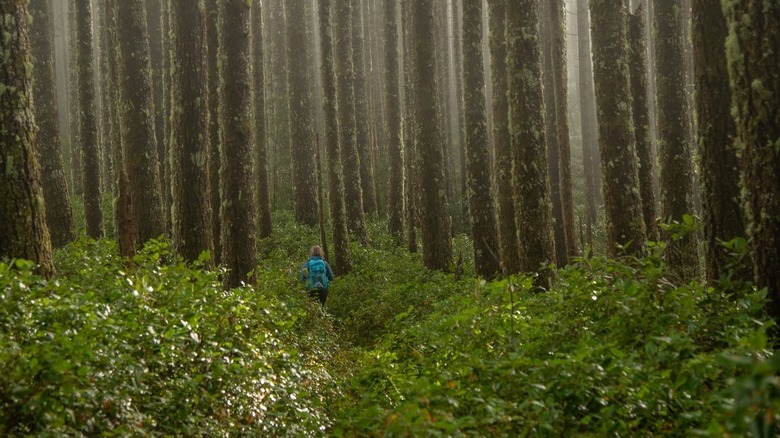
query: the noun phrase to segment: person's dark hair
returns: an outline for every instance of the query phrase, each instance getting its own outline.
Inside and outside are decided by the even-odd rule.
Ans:
[[[318,245],[316,245],[311,247],[310,252],[310,256],[312,257],[316,256],[319,257],[324,258],[324,252],[322,248]]]

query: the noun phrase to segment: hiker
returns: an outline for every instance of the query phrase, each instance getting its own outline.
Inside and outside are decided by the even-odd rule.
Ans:
[[[300,276],[301,280],[306,283],[306,289],[310,297],[319,299],[320,303],[324,306],[329,292],[329,284],[334,278],[333,272],[330,266],[324,259],[324,252],[320,246],[316,245],[310,249],[310,258],[303,266]]]

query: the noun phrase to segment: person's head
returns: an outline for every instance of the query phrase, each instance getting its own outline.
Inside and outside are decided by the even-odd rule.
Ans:
[[[313,257],[317,257],[324,258],[324,252],[322,248],[318,245],[316,245],[311,247],[310,252],[310,256]]]

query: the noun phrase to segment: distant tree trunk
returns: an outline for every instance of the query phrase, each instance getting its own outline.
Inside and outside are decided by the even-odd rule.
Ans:
[[[255,284],[257,270],[255,209],[253,201],[254,173],[252,158],[252,107],[250,73],[250,13],[251,3],[244,0],[225,0],[220,3],[220,57],[219,76],[221,80],[221,122],[222,136],[220,173],[222,241],[222,261],[229,270],[224,279],[225,289],[236,287],[244,283]]]
[[[607,241],[609,255],[616,256],[622,253],[619,247],[623,247],[629,255],[641,253],[646,238],[639,187],[638,165],[633,132],[631,106],[626,103],[631,101],[626,33],[626,11],[621,0],[601,0],[591,2],[595,94],[598,111],[599,133],[599,143],[604,181],[603,191],[607,224]]]
[[[311,226],[316,226],[318,222],[316,190],[316,169],[314,159],[314,122],[312,110],[313,102],[310,86],[312,79],[308,66],[310,59],[309,54],[308,21],[307,14],[308,10],[301,1],[285,1],[285,8],[288,19],[301,21],[290,23],[287,27],[288,55],[291,66],[296,66],[288,70],[288,78],[290,97],[290,132],[293,176],[293,203],[296,221]]]
[[[652,148],[650,136],[650,124],[647,93],[647,56],[645,40],[645,20],[644,15],[640,6],[636,13],[628,15],[627,30],[629,49],[629,64],[631,87],[634,135],[639,163],[639,181],[643,215],[647,238],[654,241],[658,239],[658,231],[656,223],[656,203],[654,183],[654,170]]]
[[[565,6],[563,0],[552,0],[550,4],[550,26],[552,42],[552,59],[554,71],[553,79],[555,95],[556,134],[559,151],[559,159],[558,163],[560,183],[560,190],[563,226],[565,233],[566,254],[568,258],[577,256],[579,253],[575,228],[575,223],[571,166],[571,149],[568,118],[569,105],[568,96],[568,83],[566,53],[566,27]]]
[[[93,62],[93,46],[91,0],[75,0],[78,47],[77,54],[78,74],[79,111],[79,136],[81,144],[81,158],[82,184],[84,196],[84,211],[87,237],[96,238],[103,237],[104,233],[100,189],[100,157],[98,147],[98,133]]]
[[[451,203],[460,208],[454,212],[454,217],[459,217],[462,224],[468,228],[469,210],[467,189],[466,138],[467,134],[465,117],[466,105],[462,91],[464,84],[464,51],[462,35],[463,9],[463,0],[451,0],[453,12],[453,40],[454,44],[452,56],[455,71],[451,73],[456,91],[456,103],[453,108],[454,116],[454,127],[450,132],[454,134],[450,147],[445,147],[445,151],[450,148],[452,153],[448,153],[450,161],[454,161],[453,156],[457,157],[460,178],[459,193],[456,198],[454,188],[449,192],[452,196]],[[453,166],[448,179],[450,185],[457,185],[455,178],[456,171]],[[440,49],[444,52],[444,46]]]
[[[107,26],[107,18],[104,10],[106,6],[106,2],[96,2],[96,8],[95,13],[99,26],[96,26],[97,32],[96,39],[99,43],[99,59],[98,78],[100,89],[100,94],[98,97],[101,109],[99,115],[100,137],[101,182],[102,186],[101,191],[104,193],[113,194],[113,181],[114,179],[111,160],[111,154],[112,148],[110,142],[110,96],[111,92],[109,84],[110,82],[108,71],[109,58],[113,48],[109,48],[106,28]]]
[[[120,69],[122,81],[123,111],[120,121],[123,127],[123,155],[130,184],[129,191],[133,207],[133,221],[136,228],[136,239],[139,244],[143,244],[164,234],[164,226],[154,126],[154,115],[152,103],[151,64],[149,56],[148,34],[146,26],[144,4],[144,0],[122,0],[117,2],[118,32],[118,39],[122,52]]]
[[[402,130],[399,73],[398,35],[397,20],[397,0],[384,0],[385,57],[386,77],[384,92],[386,99],[386,108],[385,113],[387,117],[384,127],[387,131],[388,145],[388,160],[390,181],[388,199],[388,229],[396,244],[400,246],[403,242],[404,224],[404,210],[403,206],[404,188],[404,161],[402,153]]]
[[[202,252],[211,250],[211,229],[209,221],[208,176],[208,137],[204,134],[208,129],[208,77],[206,63],[206,18],[204,9],[195,1],[171,1],[170,8],[172,63],[171,152],[171,180],[173,207],[172,212],[173,240],[177,253],[188,261],[195,261]]]
[[[77,30],[76,3],[73,1],[67,3],[68,45],[68,91],[69,135],[68,146],[70,150],[71,163],[71,175],[73,195],[77,197],[83,197],[81,150],[81,141],[79,137],[79,94],[78,63],[78,39]]]
[[[364,244],[367,242],[362,202],[362,187],[360,176],[360,158],[356,144],[355,91],[355,74],[353,62],[352,31],[351,13],[353,5],[349,2],[339,1],[335,7],[336,27],[335,31],[336,57],[335,62],[338,81],[337,88],[338,93],[339,135],[345,182],[345,200],[348,226],[350,231],[358,241]]]
[[[780,78],[777,68],[780,63],[780,3],[757,0],[723,3],[729,30],[727,49],[728,66],[736,125],[737,143],[742,149],[743,178],[742,183],[743,204],[747,220],[747,229],[752,240],[751,247],[756,284],[760,288],[767,288],[770,301],[768,308],[770,314],[780,323],[780,194],[780,114]]]
[[[208,102],[210,114],[208,132],[209,143],[208,154],[208,181],[210,197],[210,214],[213,255],[212,259],[218,267],[221,263],[222,248],[221,237],[220,207],[222,203],[220,193],[220,135],[221,117],[220,94],[220,79],[218,62],[219,44],[219,16],[217,0],[205,0],[207,25],[207,55],[209,90]]]
[[[463,4],[463,30],[464,78],[463,89],[465,106],[468,195],[471,231],[474,247],[476,271],[481,277],[492,278],[500,272],[499,248],[496,218],[495,200],[491,173],[488,132],[486,114],[485,85],[485,75],[483,67],[482,40],[482,0],[465,0]]]
[[[433,7],[433,0],[414,0],[412,18],[414,61],[414,83],[416,106],[415,146],[419,164],[421,229],[422,233],[423,263],[429,269],[445,270],[449,268],[452,258],[451,222],[447,192],[445,165],[443,161],[443,148],[442,133],[438,122],[436,97],[437,83],[434,64],[436,59],[434,47],[435,43]]]
[[[498,191],[498,217],[501,258],[504,272],[508,274],[515,274],[519,272],[518,244],[515,216],[514,188],[512,182],[512,166],[513,160],[509,129],[509,117],[507,95],[508,90],[507,77],[506,5],[507,0],[498,0],[489,2],[490,26],[490,47],[492,63],[491,67],[493,86],[493,133],[495,145],[496,177],[496,183]]]
[[[708,281],[713,282],[730,273],[728,267],[728,251],[720,244],[747,235],[740,200],[740,165],[737,153],[736,128],[731,112],[731,97],[725,47],[728,31],[722,9],[710,0],[693,0],[693,47],[696,91],[696,111],[698,115],[698,151],[701,162],[703,214],[703,226],[706,248],[706,273]],[[741,280],[752,277],[747,269],[730,272]]]
[[[126,101],[122,96],[120,73],[121,51],[114,51],[108,60],[107,73],[110,81],[109,92],[109,104],[107,108],[110,112],[110,142],[114,180],[112,181],[113,185],[114,199],[113,204],[115,236],[121,257],[130,257],[134,255],[136,250],[132,200],[129,192],[129,180],[123,156],[122,139],[124,135],[122,126],[120,122]],[[117,13],[116,2],[121,0],[106,0],[104,6],[104,13],[106,17],[106,43],[112,47],[119,47],[117,31]]]
[[[599,166],[599,158],[597,133],[598,125],[596,114],[590,35],[590,20],[588,6],[588,0],[577,0],[578,40],[579,75],[579,90],[583,162],[586,190],[587,242],[592,251],[593,243],[593,230],[597,217],[597,201],[600,197],[601,190]]]
[[[657,57],[657,73],[656,82],[659,106],[658,111],[659,159],[661,174],[660,179],[662,217],[664,221],[682,221],[684,214],[695,214],[692,199],[692,183],[693,173],[690,132],[688,124],[688,104],[685,79],[682,19],[681,14],[682,0],[666,0],[655,3],[654,27],[655,45]],[[668,232],[663,236],[668,242],[665,255],[668,264],[683,281],[694,279],[698,274],[697,234],[693,232],[688,233],[680,239],[674,239]]]
[[[322,57],[322,74],[323,102],[325,122],[325,137],[328,165],[329,202],[332,226],[334,249],[334,255],[331,259],[334,268],[342,274],[348,273],[351,269],[351,263],[344,197],[344,184],[342,172],[338,134],[338,117],[336,105],[337,100],[336,85],[336,72],[334,63],[333,0],[319,0],[320,38]]]
[[[61,247],[75,239],[75,231],[70,197],[66,181],[63,159],[61,153],[61,144],[58,114],[58,105],[55,93],[55,86],[53,50],[53,28],[51,18],[51,6],[48,0],[30,0],[29,11],[33,19],[32,26],[34,30],[29,34],[34,68],[33,87],[33,96],[36,120],[39,128],[36,143],[36,156],[40,164],[42,189],[46,208],[46,222],[49,229],[53,248]]]
[[[262,0],[254,0],[252,12],[252,41],[254,90],[254,142],[257,147],[257,171],[257,211],[259,238],[267,238],[271,236],[273,231],[269,186],[269,175],[265,109],[265,85],[263,39]]]
[[[352,19],[353,29],[352,34],[353,56],[353,62],[355,73],[356,140],[358,153],[360,157],[360,179],[361,183],[364,213],[371,217],[377,217],[377,201],[373,167],[371,157],[370,126],[370,116],[368,102],[368,80],[365,65],[366,51],[364,39],[365,33],[363,27],[364,18],[362,12],[361,2],[355,2],[352,8]]]
[[[4,92],[0,94],[0,168],[5,169],[0,174],[0,258],[22,258],[38,263],[38,272],[46,278],[54,274],[50,236],[46,224],[40,170],[35,154],[36,132],[32,93],[33,87],[30,65],[32,61],[29,37],[28,0],[7,0],[0,3],[0,51],[3,55],[3,66],[0,70],[0,84],[4,84]]]
[[[539,272],[543,265],[555,264],[555,245],[553,237],[551,204],[546,162],[547,156],[545,135],[544,106],[541,85],[541,56],[539,36],[538,0],[512,0],[507,3],[508,80],[509,92],[508,97],[510,112],[510,134],[515,162],[514,184],[516,192],[516,205],[518,209],[516,224],[520,241],[519,255],[521,272]],[[552,280],[553,272],[543,268],[536,282],[539,287],[548,287]]]
[[[408,251],[415,254],[418,250],[417,233],[419,221],[418,203],[419,193],[419,178],[417,152],[415,144],[416,126],[415,116],[416,106],[414,71],[413,13],[411,0],[402,0],[402,15],[404,63],[404,126],[405,170],[407,177],[407,183],[405,189],[405,196],[406,202],[405,206],[408,230]]]
[[[169,21],[170,15],[168,11],[173,7],[169,6],[177,0],[146,0],[147,16],[146,20],[149,33],[149,42],[152,82],[152,105],[154,121],[154,134],[157,147],[157,161],[159,165],[159,176],[161,188],[162,213],[166,232],[171,230],[172,222],[171,210],[172,204],[172,194],[171,163],[169,159],[172,126],[170,126],[171,108],[170,90],[172,90],[172,82],[170,78],[173,71],[171,67],[171,52],[175,51],[170,36],[173,24]],[[199,0],[187,0],[196,4]]]

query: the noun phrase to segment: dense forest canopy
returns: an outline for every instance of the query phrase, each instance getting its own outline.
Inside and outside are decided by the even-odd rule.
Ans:
[[[441,435],[775,435],[780,427],[780,329],[780,2],[760,0],[4,0],[0,5],[0,376],[0,435],[268,435],[316,436]],[[297,272],[316,244],[336,274],[323,307],[308,298]]]

